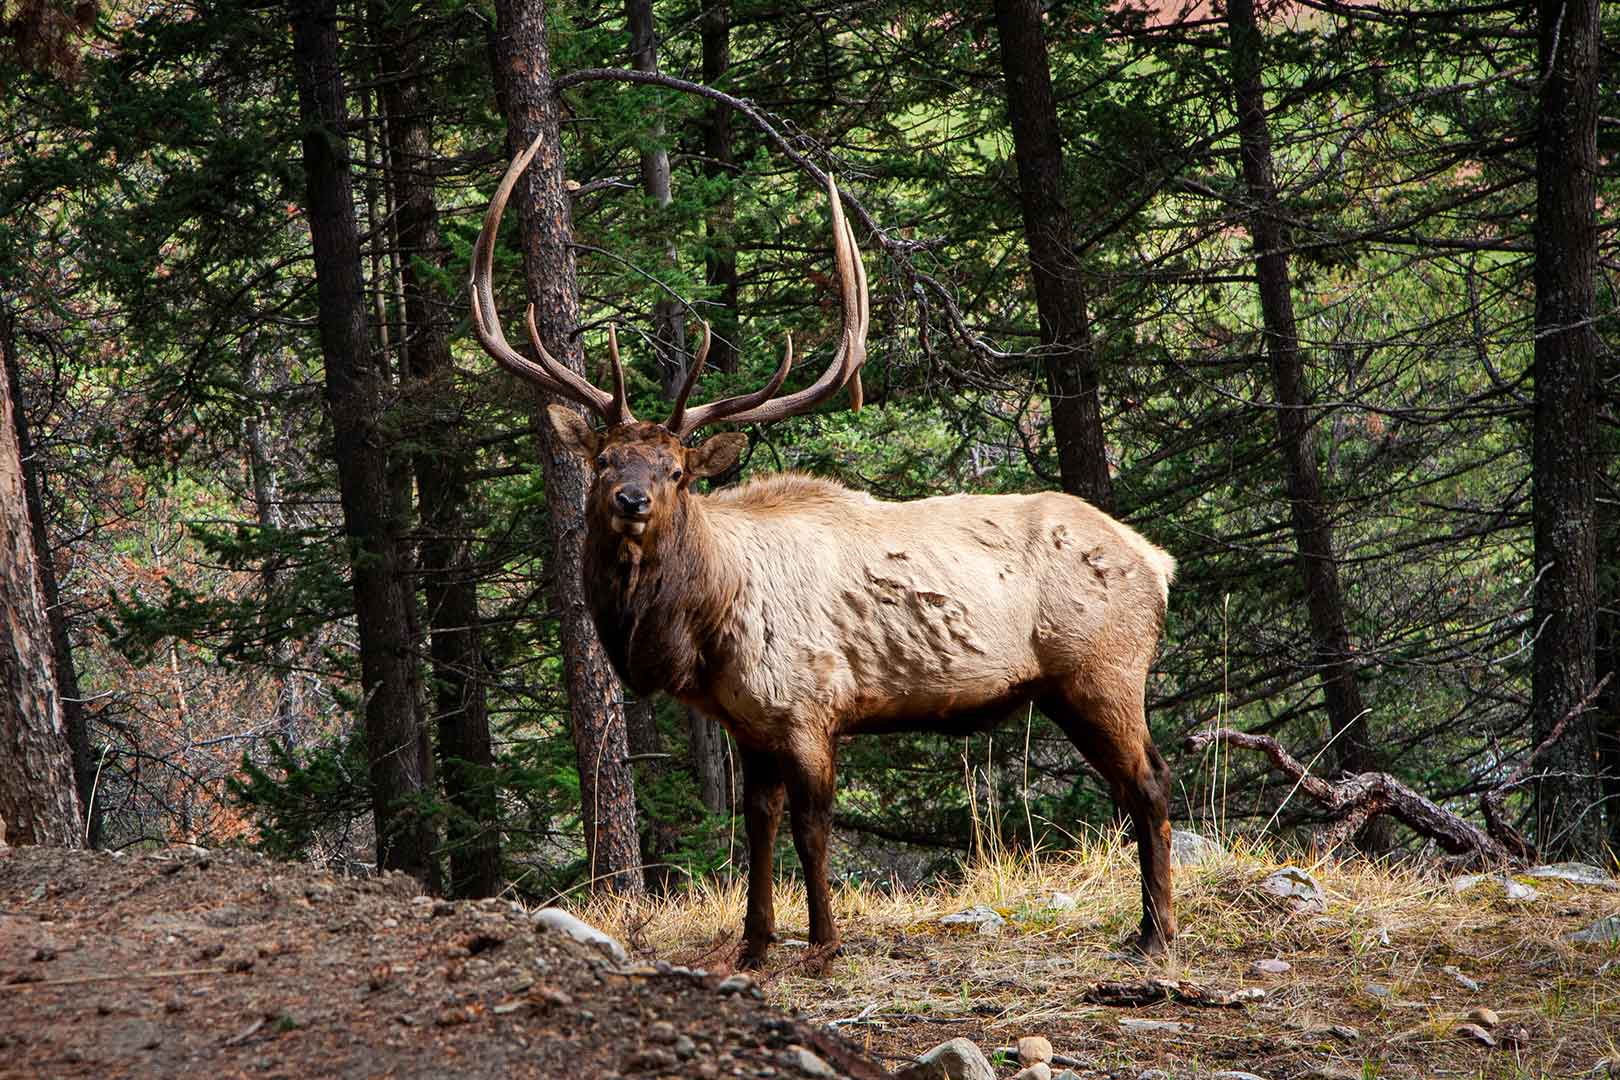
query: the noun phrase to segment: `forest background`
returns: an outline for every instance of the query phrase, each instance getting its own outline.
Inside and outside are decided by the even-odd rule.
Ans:
[[[392,2],[78,4],[28,0],[5,6],[0,72],[0,328],[15,440],[8,582],[31,547],[45,608],[46,702],[6,713],[14,746],[35,716],[61,765],[8,769],[3,817],[13,833],[104,846],[244,842],[345,867],[390,866],[457,896],[515,888],[540,899],[585,884],[654,891],[738,868],[737,782],[723,731],[666,700],[629,700],[608,671],[577,602],[581,472],[548,444],[539,397],[496,370],[470,337],[465,288],[471,242],[504,164],[537,134],[544,146],[508,217],[496,264],[509,324],[534,299],[543,338],[600,384],[610,323],[626,346],[636,407],[656,416],[690,364],[698,319],[714,325],[707,394],[762,384],[789,330],[813,376],[837,326],[821,169],[840,178],[872,278],[873,322],[864,411],[834,410],[751,431],[739,476],[800,468],[888,498],[1061,488],[1105,507],[1172,552],[1181,564],[1148,708],[1178,781],[1173,816],[1232,829],[1303,828],[1323,814],[1255,760],[1182,744],[1215,724],[1274,737],[1323,776],[1384,770],[1456,813],[1481,819],[1490,793],[1513,832],[1548,856],[1620,849],[1620,653],[1613,191],[1615,14],[1588,0],[1560,3],[1277,4],[1154,8],[999,0],[991,6],[628,1],[622,6]],[[1051,847],[1113,822],[1107,793],[1058,731],[1034,714],[992,736],[859,739],[844,748],[837,822],[845,876],[913,881],[952,870],[986,822],[1005,845]],[[1357,839],[1370,852],[1421,851],[1429,840],[1375,821]]]

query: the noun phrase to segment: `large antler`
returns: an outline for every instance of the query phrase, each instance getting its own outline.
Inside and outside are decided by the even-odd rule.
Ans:
[[[610,355],[613,369],[614,393],[609,395],[551,356],[541,341],[536,324],[534,304],[529,304],[526,320],[531,343],[540,363],[535,363],[512,348],[503,334],[494,300],[492,281],[494,250],[500,219],[516,182],[537,151],[542,137],[538,137],[512,162],[492,198],[473,252],[470,285],[474,331],[484,349],[503,367],[553,393],[586,405],[610,425],[634,421],[627,402],[624,377],[615,333],[610,325]]]
[[[859,372],[865,360],[869,318],[867,279],[853,232],[845,218],[835,182],[829,174],[827,181],[834,237],[834,252],[840,288],[843,324],[840,343],[827,369],[812,385],[787,396],[772,400],[792,366],[792,342],[789,336],[782,363],[766,385],[753,393],[723,399],[687,410],[686,403],[700,373],[709,348],[709,328],[705,323],[704,340],[677,398],[673,412],[663,426],[680,439],[703,426],[724,420],[735,424],[758,423],[805,413],[849,384],[853,407],[858,410],[863,400]]]

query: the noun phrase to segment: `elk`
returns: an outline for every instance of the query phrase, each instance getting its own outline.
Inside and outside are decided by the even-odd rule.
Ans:
[[[595,470],[587,497],[583,582],[597,631],[617,674],[639,695],[661,690],[723,723],[735,741],[741,764],[750,863],[740,965],[759,966],[773,938],[772,853],[785,798],[805,875],[811,945],[831,955],[838,947],[826,873],[838,743],[843,736],[906,730],[961,734],[987,729],[1031,704],[1055,721],[1102,776],[1135,829],[1141,867],[1143,914],[1136,945],[1147,954],[1161,953],[1176,931],[1171,892],[1168,766],[1152,742],[1144,711],[1145,681],[1160,637],[1175,563],[1166,552],[1082,499],[1059,493],[943,496],[895,504],[804,474],[782,473],[702,495],[691,484],[734,466],[747,438],[729,431],[688,446],[688,437],[707,425],[762,423],[802,414],[849,387],[857,409],[869,318],[865,270],[835,184],[827,181],[843,325],[832,361],[811,386],[777,397],[793,362],[791,336],[776,372],[758,391],[694,406],[687,404],[709,346],[709,329],[665,422],[638,421],[630,411],[616,338],[610,327],[613,392],[607,393],[550,356],[528,311],[533,361],[509,345],[500,326],[491,281],[498,223],[514,185],[540,144],[514,159],[492,199],[472,255],[472,322],[481,345],[500,365],[551,393],[587,406],[605,426],[595,431],[575,409],[553,404],[547,412],[558,440]]]

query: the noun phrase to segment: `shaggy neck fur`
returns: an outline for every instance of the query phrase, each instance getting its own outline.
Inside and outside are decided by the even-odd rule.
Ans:
[[[705,518],[702,497],[682,492],[667,519],[637,538],[620,535],[600,512],[593,512],[588,528],[585,558],[586,594],[597,630],[611,663],[623,681],[639,696],[662,690],[678,697],[688,697],[702,691],[712,672],[725,664],[724,620],[741,588],[740,576],[724,571],[714,553],[714,541]]]

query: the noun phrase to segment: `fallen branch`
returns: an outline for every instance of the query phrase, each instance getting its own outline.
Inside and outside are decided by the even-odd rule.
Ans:
[[[1204,1007],[1235,1007],[1264,998],[1264,990],[1249,988],[1233,991],[1220,991],[1185,981],[1154,977],[1136,980],[1097,982],[1081,994],[1082,1000],[1099,1005],[1125,1007],[1139,1007],[1167,1002]]]
[[[24,981],[0,984],[0,991],[55,987],[99,982],[162,978],[177,978],[228,973],[226,968],[206,968],[93,975],[44,980]]]
[[[1434,840],[1450,855],[1466,856],[1474,863],[1511,863],[1517,854],[1483,830],[1418,793],[1389,774],[1381,772],[1362,773],[1334,783],[1312,775],[1273,738],[1223,728],[1194,733],[1186,741],[1187,747],[1197,753],[1215,741],[1265,754],[1279,771],[1293,779],[1301,790],[1328,809],[1334,820],[1317,832],[1318,843],[1326,850],[1338,848],[1355,835],[1370,818],[1388,813],[1419,834]]]

